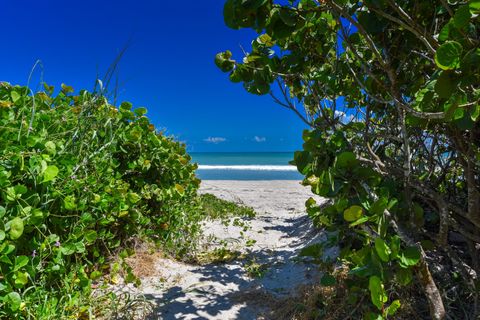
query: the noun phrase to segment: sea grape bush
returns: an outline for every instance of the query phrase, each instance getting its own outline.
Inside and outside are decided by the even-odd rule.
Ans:
[[[406,286],[421,287],[430,310],[422,310],[421,304],[416,304],[418,314],[435,319],[454,318],[476,319],[480,312],[479,292],[480,200],[480,32],[479,27],[480,1],[422,1],[368,0],[364,1],[332,0],[319,1],[227,0],[224,7],[225,24],[233,29],[250,28],[259,33],[242,61],[236,61],[230,51],[220,52],[215,58],[216,65],[229,75],[231,81],[242,83],[247,91],[257,95],[270,94],[278,104],[295,112],[311,128],[304,133],[303,151],[295,153],[295,163],[314,193],[330,199],[329,206],[318,206],[312,198],[307,203],[307,211],[316,223],[333,232],[332,240],[340,249],[339,261],[349,268],[350,297],[353,310],[364,315],[366,319],[394,318],[402,304],[400,292]],[[367,295],[371,303],[364,303]]]
[[[54,94],[54,88],[45,84],[45,91],[33,93],[26,87],[15,86],[0,82],[0,318],[40,318],[52,308],[63,313],[54,315],[57,319],[67,315],[78,319],[89,312],[88,306],[82,305],[81,297],[88,297],[93,282],[108,270],[109,262],[107,258],[120,251],[122,257],[127,256],[128,241],[134,238],[148,237],[180,252],[188,250],[188,242],[199,230],[198,223],[200,216],[196,194],[199,182],[194,173],[196,165],[191,163],[183,145],[157,131],[146,116],[146,108],[132,109],[132,104],[125,102],[118,108],[111,105],[102,94],[81,91],[75,96],[72,88],[63,84],[58,94]],[[136,281],[126,264],[126,281]]]

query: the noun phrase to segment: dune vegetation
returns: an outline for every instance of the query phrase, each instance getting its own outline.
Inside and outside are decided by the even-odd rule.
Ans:
[[[234,29],[249,28],[259,34],[252,42],[251,50],[237,61],[230,51],[218,53],[214,61],[220,69],[229,73],[230,81],[242,83],[248,92],[259,95],[270,94],[275,102],[297,114],[310,129],[305,131],[303,150],[296,153],[294,163],[305,177],[304,184],[311,186],[313,193],[331,199],[328,206],[320,206],[312,199],[306,202],[308,213],[317,225],[338,235],[331,245],[340,247],[340,258],[324,266],[326,272],[341,269],[348,271],[342,281],[349,299],[343,307],[352,310],[351,318],[382,319],[398,317],[408,299],[404,291],[414,288],[416,298],[407,317],[431,319],[477,319],[480,313],[479,292],[480,258],[480,48],[479,1],[417,1],[369,0],[365,1],[305,0],[297,1],[227,0],[224,9],[225,24]],[[311,250],[312,255],[321,258],[322,250]],[[324,278],[328,284],[334,282],[332,276]]]
[[[77,319],[92,316],[94,301],[91,294],[97,280],[106,274],[112,279],[120,270],[128,283],[138,281],[124,260],[131,253],[130,249],[133,239],[146,239],[161,244],[163,250],[179,255],[184,254],[199,231],[199,222],[202,217],[199,200],[196,193],[199,183],[195,175],[196,166],[185,151],[185,146],[157,131],[146,116],[146,108],[132,108],[132,104],[124,102],[118,108],[110,104],[100,92],[81,91],[73,95],[73,88],[63,85],[56,95],[53,87],[45,85],[43,91],[32,93],[29,88],[0,83],[0,297],[0,318],[58,319],[67,318]]]

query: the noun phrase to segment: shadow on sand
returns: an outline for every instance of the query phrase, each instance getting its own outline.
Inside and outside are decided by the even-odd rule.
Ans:
[[[246,275],[244,265],[246,260],[233,261],[226,264],[212,264],[200,266],[194,266],[190,271],[198,275],[198,282],[186,288],[178,286],[174,286],[156,295],[146,295],[146,298],[154,303],[155,309],[148,319],[163,319],[167,320],[180,319],[241,319],[250,320],[257,319],[261,313],[268,313],[269,308],[275,300],[295,293],[295,288],[303,284],[307,284],[317,280],[320,274],[316,266],[304,263],[296,263],[295,259],[301,249],[307,245],[321,241],[322,237],[318,230],[314,230],[308,217],[303,215],[285,219],[281,225],[275,225],[264,228],[283,232],[285,237],[293,237],[295,241],[278,250],[254,250],[250,252],[249,257],[253,257],[258,263],[265,264],[268,270],[262,278],[250,278]],[[266,315],[264,319],[269,319]]]

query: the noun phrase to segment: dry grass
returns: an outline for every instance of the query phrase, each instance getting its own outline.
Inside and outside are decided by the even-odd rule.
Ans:
[[[334,275],[337,281],[336,285],[332,286],[324,286],[320,284],[316,284],[304,285],[297,288],[297,294],[284,299],[275,299],[271,297],[267,299],[261,298],[267,304],[269,312],[264,314],[261,319],[268,320],[336,320],[340,319],[345,320],[350,320],[363,319],[367,309],[371,304],[368,292],[358,292],[355,300],[351,300],[353,292],[348,289],[346,282],[348,269],[340,269]],[[427,319],[419,314],[416,305],[418,302],[419,292],[413,288],[400,292],[396,292],[402,302],[402,306],[392,319],[400,320]]]
[[[161,275],[157,267],[158,262],[162,259],[167,258],[166,254],[153,246],[152,244],[148,244],[144,242],[139,245],[135,248],[135,254],[125,259],[127,263],[132,269],[132,273],[139,278],[143,278],[157,276]]]
[[[346,271],[340,271],[335,275],[338,283],[334,286],[324,286],[317,284],[305,285],[298,287],[297,294],[291,297],[277,301],[272,308],[272,312],[264,317],[265,319],[292,320],[310,320],[317,319],[328,320],[347,319],[355,314],[357,309],[355,305],[351,305],[348,300],[349,295],[345,283],[346,275]],[[360,300],[358,304],[359,305],[363,302]]]

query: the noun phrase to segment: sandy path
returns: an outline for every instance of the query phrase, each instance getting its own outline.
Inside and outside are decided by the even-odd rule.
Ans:
[[[157,276],[142,280],[141,292],[156,303],[156,315],[151,319],[259,319],[259,314],[268,309],[270,299],[287,296],[292,293],[298,285],[318,281],[319,273],[315,266],[303,263],[297,263],[293,261],[301,248],[311,243],[321,241],[318,231],[313,230],[310,222],[303,209],[305,200],[312,196],[309,190],[295,181],[202,181],[201,192],[213,194],[221,198],[243,203],[254,208],[257,213],[256,217],[249,221],[250,228],[241,236],[242,226],[226,226],[219,222],[208,222],[205,226],[205,233],[213,243],[227,243],[228,248],[245,251],[247,258],[221,264],[193,266],[166,259],[160,259],[155,267]],[[253,278],[247,275],[246,266],[249,260],[266,267],[263,277]],[[256,241],[253,245],[245,248],[245,244],[248,239]]]

